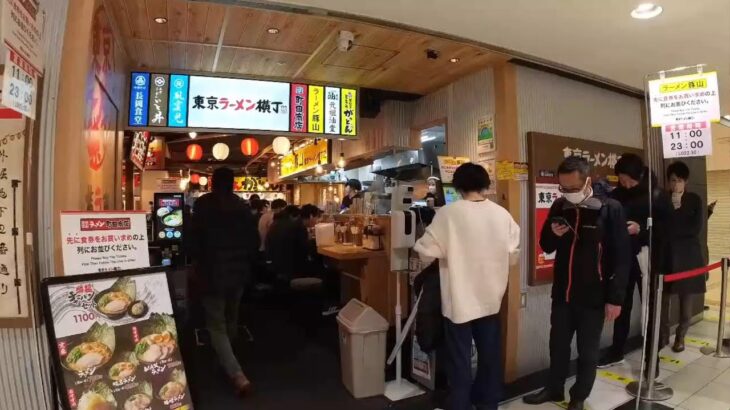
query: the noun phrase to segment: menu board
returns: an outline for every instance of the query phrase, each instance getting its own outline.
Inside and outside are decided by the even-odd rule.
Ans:
[[[357,137],[358,89],[252,79],[219,77],[179,74],[160,74],[144,72],[132,72],[130,84],[130,100],[128,121],[129,127],[157,127],[267,131],[287,134],[294,133],[325,134],[330,137]]]
[[[49,278],[42,283],[42,296],[54,369],[64,407],[73,410],[121,409],[128,410],[188,410],[193,408],[179,342],[166,272],[149,271],[127,271],[110,274]]]
[[[150,140],[150,133],[146,131],[138,131],[134,133],[132,141],[132,146],[130,154],[130,159],[133,164],[137,166],[140,170],[144,170],[147,157],[147,153]]]
[[[170,194],[160,193],[155,193],[154,197],[155,239],[163,241],[182,241],[184,217],[183,215],[184,201],[184,195],[181,193]]]

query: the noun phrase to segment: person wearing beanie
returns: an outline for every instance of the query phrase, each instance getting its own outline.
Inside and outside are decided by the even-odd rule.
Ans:
[[[632,265],[626,291],[626,295],[621,313],[614,325],[613,345],[609,351],[599,362],[599,368],[607,368],[624,362],[625,346],[629,334],[633,302],[634,288],[638,287],[641,296],[642,272],[638,258],[644,248],[649,247],[649,236],[647,226],[647,222],[650,216],[649,197],[649,182],[651,177],[652,185],[653,207],[652,215],[653,221],[652,272],[650,286],[655,286],[653,279],[657,272],[665,272],[664,260],[663,256],[666,245],[666,236],[661,233],[666,229],[672,210],[671,202],[667,194],[659,187],[657,178],[644,164],[642,158],[635,154],[627,153],[620,158],[615,167],[615,173],[619,180],[619,186],[611,192],[610,196],[621,203],[625,211],[627,222],[627,229],[630,237],[633,253],[636,257],[632,258]],[[660,346],[665,345],[669,342],[663,344],[660,340]]]

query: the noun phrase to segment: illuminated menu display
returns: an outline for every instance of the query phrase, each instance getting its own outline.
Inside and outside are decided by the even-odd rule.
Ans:
[[[130,127],[159,127],[209,129],[226,129],[305,134],[325,134],[329,137],[357,136],[357,90],[337,87],[262,80],[202,76],[179,74],[159,74],[133,71],[130,88],[130,106],[128,122]]]

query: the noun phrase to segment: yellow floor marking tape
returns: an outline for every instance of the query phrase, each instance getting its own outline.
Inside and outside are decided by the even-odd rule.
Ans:
[[[601,378],[607,379],[613,381],[619,382],[624,385],[627,385],[635,380],[635,379],[618,374],[617,373],[605,370],[598,370],[597,375]]]
[[[678,366],[678,367],[683,365],[683,361],[673,358],[665,356],[660,356],[660,361],[676,366]]]
[[[565,401],[561,402],[554,402],[552,403],[559,407],[565,409],[567,409],[569,405],[569,403],[568,401]],[[585,408],[585,410],[591,410],[591,409],[586,403]]]
[[[703,347],[710,346],[710,342],[704,341],[702,340],[689,337],[686,337],[685,340],[686,343],[697,347]]]

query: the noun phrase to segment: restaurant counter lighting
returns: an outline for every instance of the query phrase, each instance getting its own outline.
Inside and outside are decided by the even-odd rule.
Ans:
[[[635,19],[639,19],[643,20],[650,19],[656,17],[662,13],[664,9],[660,6],[652,3],[642,3],[633,10],[632,9],[631,16]]]
[[[344,168],[346,165],[345,156],[344,158],[344,153],[341,153],[340,156],[340,158],[337,165],[338,165],[339,168]]]
[[[208,178],[204,176],[202,177],[200,177],[199,182],[200,185],[203,186],[207,186],[208,182]]]

